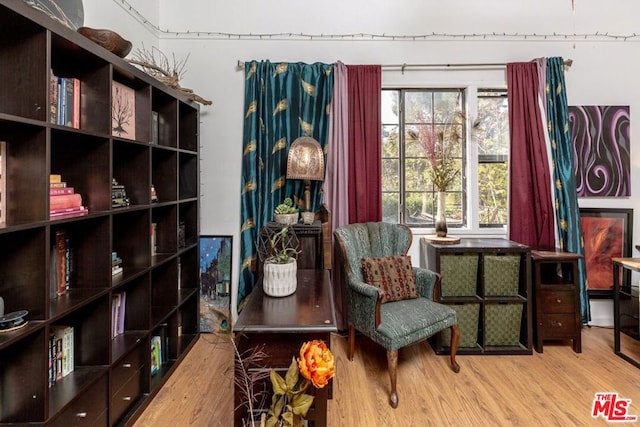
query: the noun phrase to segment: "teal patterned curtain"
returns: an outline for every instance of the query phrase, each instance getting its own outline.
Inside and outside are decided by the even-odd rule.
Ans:
[[[333,65],[320,63],[309,64],[301,63],[272,63],[267,61],[245,63],[245,99],[242,170],[240,251],[241,267],[237,300],[239,304],[252,291],[255,280],[252,268],[258,260],[256,242],[259,231],[265,224],[273,219],[274,208],[289,196],[301,208],[304,203],[302,180],[286,180],[286,168],[288,149],[293,141],[300,136],[309,136],[315,138],[325,150],[328,138],[329,116],[333,85]],[[321,181],[311,181],[311,207],[314,212],[321,204]]]
[[[574,160],[568,117],[568,109],[564,76],[564,60],[560,57],[547,58],[546,77],[546,101],[548,126],[553,164],[553,176],[555,192],[555,210],[560,248],[566,251],[584,255],[580,218],[573,164]],[[586,289],[586,273],[584,259],[579,261],[579,282],[581,299],[581,315],[583,324],[590,321],[590,313],[588,293]]]

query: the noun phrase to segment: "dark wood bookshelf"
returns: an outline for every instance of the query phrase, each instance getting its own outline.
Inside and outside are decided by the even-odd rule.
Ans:
[[[6,221],[0,225],[0,293],[5,303],[5,313],[27,309],[27,326],[0,334],[0,425],[32,425],[59,426],[78,425],[119,426],[132,424],[193,346],[199,335],[199,105],[79,34],[19,0],[0,0],[0,141],[6,142],[6,169],[3,174],[6,184]],[[56,80],[50,76],[79,80],[81,95],[74,116],[81,118],[75,127],[52,123],[52,101]],[[52,330],[73,326],[73,372],[50,384],[49,343]],[[50,216],[49,175],[57,174],[80,195],[88,213],[56,217]],[[135,100],[135,131],[126,138],[112,134],[113,81],[124,85]],[[57,296],[55,247],[59,230],[65,232],[70,269],[66,294]],[[114,314],[113,296],[126,292],[123,332],[114,336],[112,325]],[[151,339],[161,334],[164,357],[157,373],[151,374]],[[130,206],[112,207],[112,181],[125,186]],[[112,276],[112,251],[122,259],[123,272]],[[152,222],[155,226],[156,253],[152,253]],[[158,203],[151,203],[151,185],[158,195]]]

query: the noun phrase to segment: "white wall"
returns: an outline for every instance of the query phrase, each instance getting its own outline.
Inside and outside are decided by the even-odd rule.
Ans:
[[[229,2],[159,0],[160,47],[166,53],[189,58],[181,84],[212,100],[214,105],[201,108],[202,182],[202,234],[234,235],[234,242],[238,242],[244,81],[242,72],[236,69],[237,61],[268,59],[274,61],[334,62],[338,60],[348,64],[497,63],[529,60],[538,57],[560,56],[575,60],[566,77],[569,105],[629,105],[633,124],[635,111],[640,111],[640,84],[637,77],[640,66],[639,38],[619,39],[598,36],[572,37],[573,34],[602,34],[626,36],[638,32],[636,16],[640,16],[640,2],[629,0],[606,2],[599,0],[576,0],[576,11],[571,10],[571,0],[487,0],[480,2],[458,0],[438,1],[329,0],[320,6],[286,0]],[[383,71],[383,86],[441,86],[462,84],[505,85],[504,70],[441,71]],[[614,207],[639,209],[639,180],[633,180],[632,197],[623,199],[580,199],[582,207]],[[443,32],[448,35],[419,40],[382,40],[378,37],[338,37],[342,35],[360,33],[390,36],[417,36]],[[287,33],[315,34],[314,40],[296,40]],[[640,172],[640,156],[636,155],[631,166],[633,178]],[[611,308],[605,305],[593,318],[610,318]],[[633,242],[640,242],[640,224],[636,218]],[[411,251],[415,264],[419,259],[417,237]],[[235,244],[233,257],[236,271],[239,260],[239,244]],[[87,13],[101,2],[84,0]],[[282,37],[257,36],[257,34],[286,33]],[[219,33],[255,35],[243,37],[209,34]],[[149,1],[137,0],[138,6],[148,5]],[[120,10],[113,22],[120,20]],[[636,149],[632,141],[632,156]]]
[[[159,3],[151,0],[129,0],[125,2],[118,0],[83,0],[85,14],[84,25],[94,28],[103,28],[113,30],[133,44],[132,53],[137,49],[149,50],[153,47],[158,47],[159,40],[157,31],[152,27],[157,27],[159,20]],[[144,23],[145,19],[148,23]]]

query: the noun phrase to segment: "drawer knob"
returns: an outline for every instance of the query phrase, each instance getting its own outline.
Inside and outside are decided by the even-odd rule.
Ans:
[[[127,397],[123,397],[123,401],[130,401],[133,399],[129,396],[125,396]]]
[[[79,412],[81,413],[77,413],[76,416],[80,418],[86,418],[87,416],[87,412]]]
[[[131,368],[132,365],[129,363],[125,363],[121,366],[124,368]]]
[[[560,298],[557,298],[556,301],[557,303],[561,303],[562,302]]]

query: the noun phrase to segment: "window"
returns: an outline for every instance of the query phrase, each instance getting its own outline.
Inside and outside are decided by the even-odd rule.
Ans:
[[[478,90],[477,95],[478,114],[473,133],[478,150],[478,195],[479,205],[478,210],[480,227],[501,227],[506,225],[508,218],[507,205],[508,183],[509,126],[508,119],[508,107],[506,90]]]
[[[447,225],[451,228],[505,227],[507,220],[507,200],[509,135],[506,90],[453,88],[449,89],[383,89],[382,94],[382,175],[383,221],[398,222],[414,227],[430,228],[434,226],[437,190],[432,181],[428,152],[428,139],[439,134],[449,138],[454,133],[459,135],[451,155],[457,167],[458,173],[446,192],[446,209]],[[467,117],[467,103],[475,107],[471,109],[477,117],[471,126]],[[452,119],[457,112],[465,119],[459,123]],[[473,143],[473,147],[469,147],[468,140]]]

